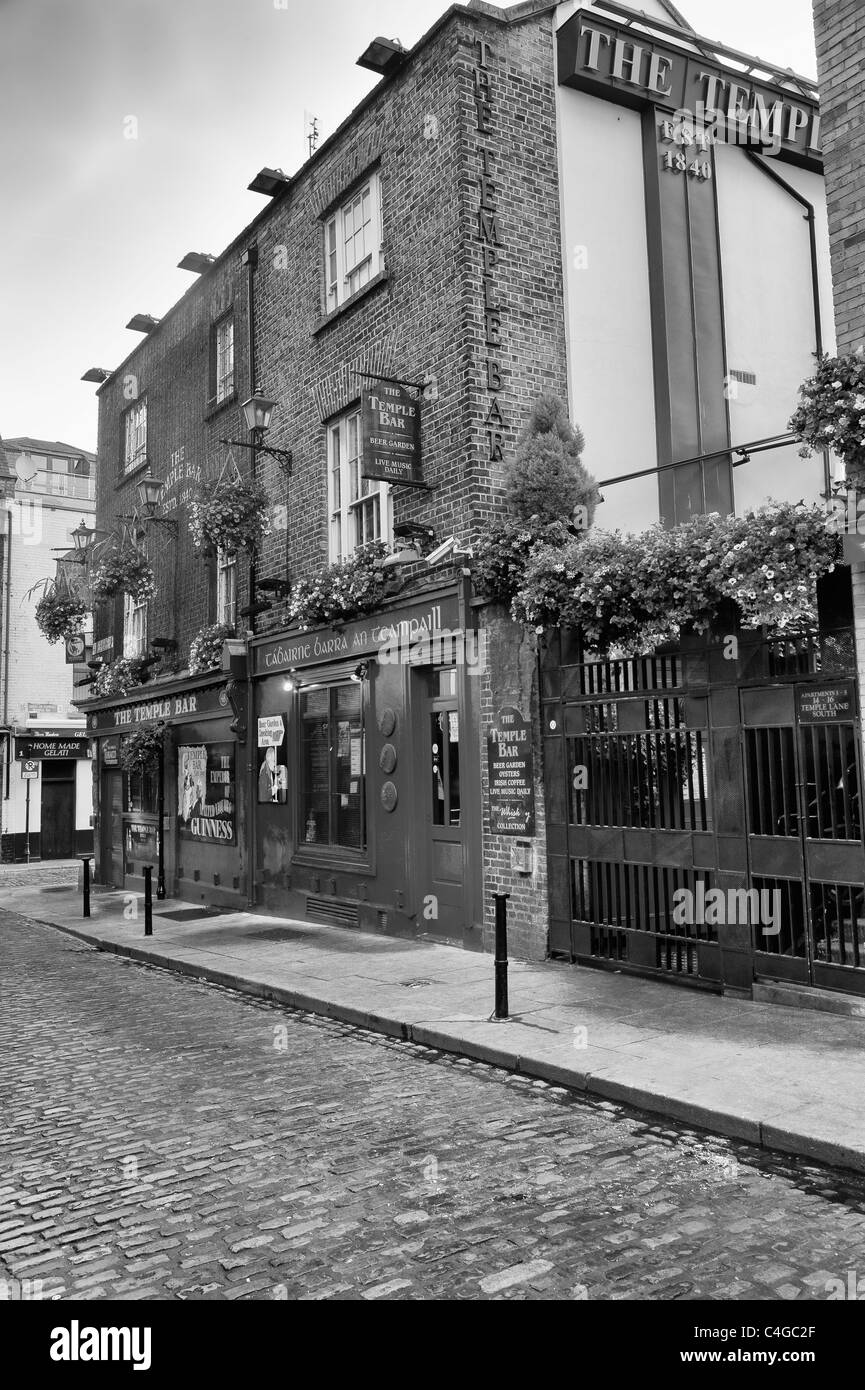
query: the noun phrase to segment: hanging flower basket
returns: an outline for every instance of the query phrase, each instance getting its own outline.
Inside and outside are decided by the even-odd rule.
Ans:
[[[156,588],[152,566],[143,551],[132,545],[111,549],[98,564],[92,576],[92,592],[95,601],[109,600],[122,591],[137,600],[151,598],[156,594]]]
[[[189,513],[189,529],[196,549],[203,553],[221,550],[231,553],[244,549],[251,552],[262,538],[269,534],[271,529],[270,504],[266,490],[258,479],[238,475],[233,480],[223,479],[209,489],[203,486],[190,504]]]
[[[48,642],[53,644],[82,631],[84,618],[87,608],[83,601],[68,592],[62,592],[52,585],[46,591],[36,604],[35,617],[37,625]]]
[[[294,587],[286,605],[287,618],[290,625],[306,629],[336,621],[345,621],[373,611],[380,605],[387,584],[386,571],[375,568],[377,562],[390,552],[384,543],[375,541],[358,550],[349,560],[326,567],[315,579],[299,581]]]
[[[92,683],[92,694],[100,697],[123,694],[137,685],[145,683],[148,678],[149,668],[142,658],[133,658],[121,657],[99,669]]]
[[[125,737],[122,742],[120,757],[121,766],[126,773],[138,774],[152,770],[157,766],[163,747],[165,722],[160,720],[157,724],[143,728]]]
[[[233,625],[227,624],[214,624],[203,627],[197,634],[190,645],[189,656],[189,674],[196,674],[218,668],[221,662],[223,644],[226,639],[234,636],[235,632]]]
[[[806,458],[815,450],[830,449],[842,457],[849,468],[865,467],[865,352],[861,349],[855,353],[835,358],[826,354],[818,357],[817,371],[799,387],[800,403],[789,422],[789,428],[803,444],[800,454]]]

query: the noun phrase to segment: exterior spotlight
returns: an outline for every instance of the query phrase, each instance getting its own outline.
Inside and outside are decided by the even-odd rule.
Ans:
[[[369,663],[364,661],[358,664],[351,674],[351,680],[358,683],[362,683],[367,678],[369,670]]]
[[[283,680],[283,689],[287,694],[298,688],[299,682],[296,669],[292,668],[286,674]]]

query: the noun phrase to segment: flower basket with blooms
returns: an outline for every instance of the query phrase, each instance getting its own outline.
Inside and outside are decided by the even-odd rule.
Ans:
[[[203,486],[190,504],[189,515],[189,528],[196,549],[203,552],[220,549],[230,553],[243,549],[251,552],[260,540],[271,531],[270,504],[266,490],[259,479],[238,476],[231,480],[224,480],[209,489]]]
[[[95,676],[92,685],[93,694],[100,697],[126,693],[129,689],[146,682],[148,675],[148,667],[141,658],[120,657],[100,669]]]
[[[855,353],[835,358],[826,354],[818,356],[816,372],[799,387],[800,402],[789,422],[789,428],[803,444],[800,454],[806,458],[814,450],[830,449],[843,458],[848,467],[865,467],[865,351],[860,347]]]
[[[211,624],[200,629],[191,643],[189,651],[189,674],[196,674],[220,667],[223,643],[226,639],[234,636],[235,630],[231,624]]]
[[[138,774],[151,770],[157,766],[163,746],[163,740],[165,725],[163,720],[154,725],[142,728],[125,737],[122,742],[120,757],[121,766],[126,773]]]
[[[88,609],[82,600],[68,592],[62,592],[53,586],[48,588],[36,604],[35,617],[37,625],[48,642],[53,644],[83,630],[83,619]]]
[[[376,562],[388,554],[388,546],[376,540],[356,551],[348,560],[327,566],[313,580],[302,580],[295,584],[286,606],[287,618],[290,625],[306,629],[336,621],[344,621],[374,611],[380,604],[387,584],[386,571],[375,568]]]
[[[152,598],[156,592],[153,570],[145,554],[135,546],[127,545],[113,547],[98,563],[92,577],[92,593],[96,601],[109,599],[124,591],[137,600]]]

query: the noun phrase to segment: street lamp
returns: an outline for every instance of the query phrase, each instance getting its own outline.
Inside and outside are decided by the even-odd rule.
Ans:
[[[78,557],[82,562],[86,561],[88,552],[95,533],[95,528],[88,528],[86,521],[83,516],[78,526],[70,533]]]
[[[144,514],[144,519],[155,524],[168,526],[177,531],[177,520],[172,517],[163,517],[156,515],[157,510],[164,487],[163,481],[154,477],[148,470],[147,474],[138,481],[137,488],[138,498]]]
[[[265,432],[269,429],[273,411],[279,403],[264,396],[260,391],[256,390],[249,399],[241,405],[248,430]]]
[[[245,424],[253,437],[251,441],[220,439],[220,443],[233,447],[249,448],[271,457],[277,462],[287,478],[291,476],[292,454],[290,450],[284,450],[265,444],[262,438],[270,427],[273,412],[278,406],[278,402],[265,396],[260,390],[256,389],[247,401],[241,403]]]

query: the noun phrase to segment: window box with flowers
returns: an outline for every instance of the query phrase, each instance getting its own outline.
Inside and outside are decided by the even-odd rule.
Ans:
[[[238,475],[233,479],[224,479],[213,485],[202,487],[189,506],[189,528],[196,549],[205,554],[212,555],[220,551],[231,553],[244,549],[251,552],[262,538],[269,534],[271,529],[270,504],[268,495],[260,480]]]
[[[98,697],[121,695],[138,685],[146,683],[149,677],[149,664],[140,658],[120,657],[100,669],[96,674],[92,683],[92,695]]]
[[[153,597],[157,591],[152,567],[144,552],[134,546],[114,546],[98,563],[92,575],[92,593],[96,601],[107,600],[122,592],[139,602]]]
[[[381,603],[387,583],[387,571],[375,567],[388,552],[388,546],[376,540],[357,550],[348,560],[327,566],[313,580],[303,580],[295,584],[286,606],[288,624],[304,630],[334,622],[346,621],[374,611]]]
[[[190,646],[189,655],[189,674],[193,675],[219,668],[221,664],[222,650],[225,640],[235,635],[234,625],[218,623],[205,626],[197,633]]]

